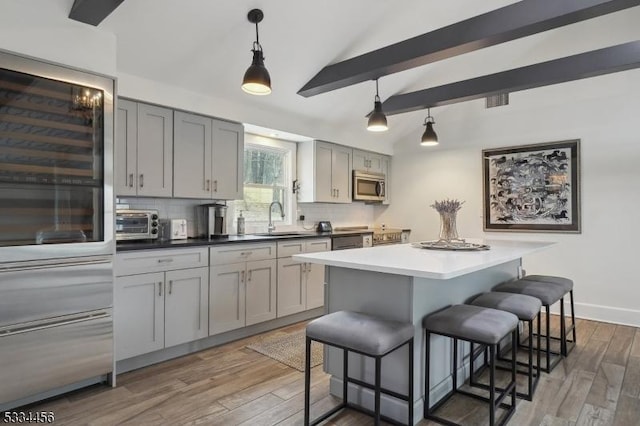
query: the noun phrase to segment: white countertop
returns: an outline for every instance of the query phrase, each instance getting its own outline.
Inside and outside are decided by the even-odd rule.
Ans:
[[[293,255],[293,259],[303,262],[308,262],[340,267],[434,279],[449,279],[521,258],[526,255],[551,247],[555,242],[524,241],[510,240],[484,240],[472,242],[480,242],[491,246],[490,250],[478,251],[448,251],[423,249],[414,247],[410,244],[389,245],[375,247]]]

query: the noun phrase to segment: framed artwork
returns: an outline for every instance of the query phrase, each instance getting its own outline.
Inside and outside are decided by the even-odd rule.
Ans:
[[[484,231],[550,232],[580,233],[581,229],[580,217],[579,140],[569,140],[556,142],[483,150]]]

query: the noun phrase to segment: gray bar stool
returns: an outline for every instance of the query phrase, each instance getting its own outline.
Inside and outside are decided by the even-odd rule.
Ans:
[[[518,365],[527,367],[526,371],[517,370],[518,373],[528,375],[527,393],[516,392],[518,397],[531,401],[540,376],[540,316],[541,304],[540,300],[534,297],[521,294],[498,292],[491,292],[480,295],[468,303],[471,305],[496,309],[512,313],[517,316],[519,320],[527,323],[528,329],[529,342],[533,342],[533,322],[537,317],[537,343],[536,354],[537,358],[535,375],[534,373],[533,354],[533,345],[529,343],[528,350],[528,363],[524,363],[516,361]],[[474,386],[487,387],[474,381],[474,370],[472,362],[470,381],[470,385]],[[471,347],[472,360],[474,360],[474,347],[472,342]],[[512,350],[512,356],[516,357],[516,352]],[[500,350],[497,355],[500,356]]]
[[[393,420],[380,415],[380,397],[382,393],[407,402],[408,410],[408,425],[413,425],[414,385],[413,379],[414,373],[414,339],[415,329],[413,324],[409,323],[387,320],[361,313],[346,311],[338,311],[313,320],[306,327],[305,390],[305,401],[304,422],[305,426],[318,424],[342,409],[348,407],[374,416],[375,425],[379,425],[381,419],[396,424]],[[310,373],[311,341],[317,341],[343,350],[343,400],[341,404],[310,422]],[[404,345],[408,345],[409,360],[408,394],[404,395],[381,387],[381,358]],[[375,359],[375,386],[348,376],[348,352],[361,354]],[[350,404],[347,397],[348,383],[353,383],[366,388],[374,390],[374,405],[375,409],[373,413],[358,406]]]
[[[546,365],[545,372],[550,373],[561,360],[563,355],[562,350],[559,352],[552,351],[550,345],[551,341],[550,328],[550,306],[559,301],[563,304],[563,297],[565,293],[562,287],[555,284],[536,281],[530,281],[526,279],[520,279],[503,283],[496,286],[492,289],[493,291],[519,294],[523,294],[538,298],[545,309],[546,329],[545,341],[546,345],[545,351],[546,359]],[[564,317],[561,317],[561,327],[560,325],[561,342],[566,339],[566,331]],[[559,355],[552,363],[551,355]],[[531,341],[527,344],[532,345]]]
[[[572,332],[572,340],[567,337],[563,343],[562,350],[563,355],[567,356],[570,351],[575,347],[576,341],[575,312],[574,308],[573,281],[570,279],[563,277],[547,275],[539,275],[526,275],[524,278],[529,281],[537,281],[550,283],[558,285],[562,287],[565,293],[569,293],[570,297],[571,318],[572,322],[570,328],[565,325],[566,333]],[[560,307],[561,315],[563,318],[565,316],[564,303],[562,303]],[[559,339],[554,336],[550,337],[555,340]]]
[[[496,425],[495,412],[498,407],[506,409],[498,425],[505,425],[516,410],[516,359],[512,356],[511,369],[511,379],[505,388],[498,389],[495,383],[496,355],[498,343],[511,334],[511,344],[513,348],[517,348],[517,336],[518,318],[513,314],[499,310],[469,305],[455,305],[425,316],[423,323],[426,333],[425,378],[425,395],[424,418],[432,420],[449,425],[457,424],[434,414],[451,396],[457,393],[481,400],[489,403],[489,422],[490,426]],[[458,339],[487,346],[489,350],[489,365],[490,373],[488,398],[477,394],[458,389],[457,382],[458,354]],[[453,338],[453,347],[452,390],[430,407],[430,371],[431,333]],[[507,395],[511,395],[510,405],[502,402]],[[498,396],[495,391],[500,391]]]

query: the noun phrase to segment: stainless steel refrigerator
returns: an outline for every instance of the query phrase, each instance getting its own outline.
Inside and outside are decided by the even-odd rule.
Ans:
[[[0,51],[0,412],[80,383],[104,380],[113,370],[113,258],[115,250],[113,226],[113,115],[114,85],[113,79]]]

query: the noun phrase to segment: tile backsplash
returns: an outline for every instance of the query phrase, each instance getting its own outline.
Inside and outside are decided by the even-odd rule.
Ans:
[[[291,226],[279,226],[278,230],[308,229],[314,229],[319,220],[330,220],[335,227],[366,225],[374,226],[374,206],[362,203],[342,204],[318,203],[300,203],[297,207],[297,216],[304,215],[305,221],[295,220]],[[187,220],[189,238],[197,236],[195,214],[197,205],[216,202],[212,200],[179,199],[135,197],[118,197],[115,203],[125,205],[132,209],[153,209],[158,210],[160,218],[182,218]],[[228,234],[236,234],[236,216],[233,206],[233,201],[229,201],[227,225]],[[246,233],[266,232],[266,223],[253,224],[246,223]]]
[[[212,200],[176,199],[161,198],[131,197],[118,197],[115,202],[119,205],[126,205],[131,209],[151,209],[158,210],[160,219],[169,218],[178,218],[187,220],[188,236],[193,237],[197,236],[196,223],[195,217],[196,213],[195,206],[212,202]]]

